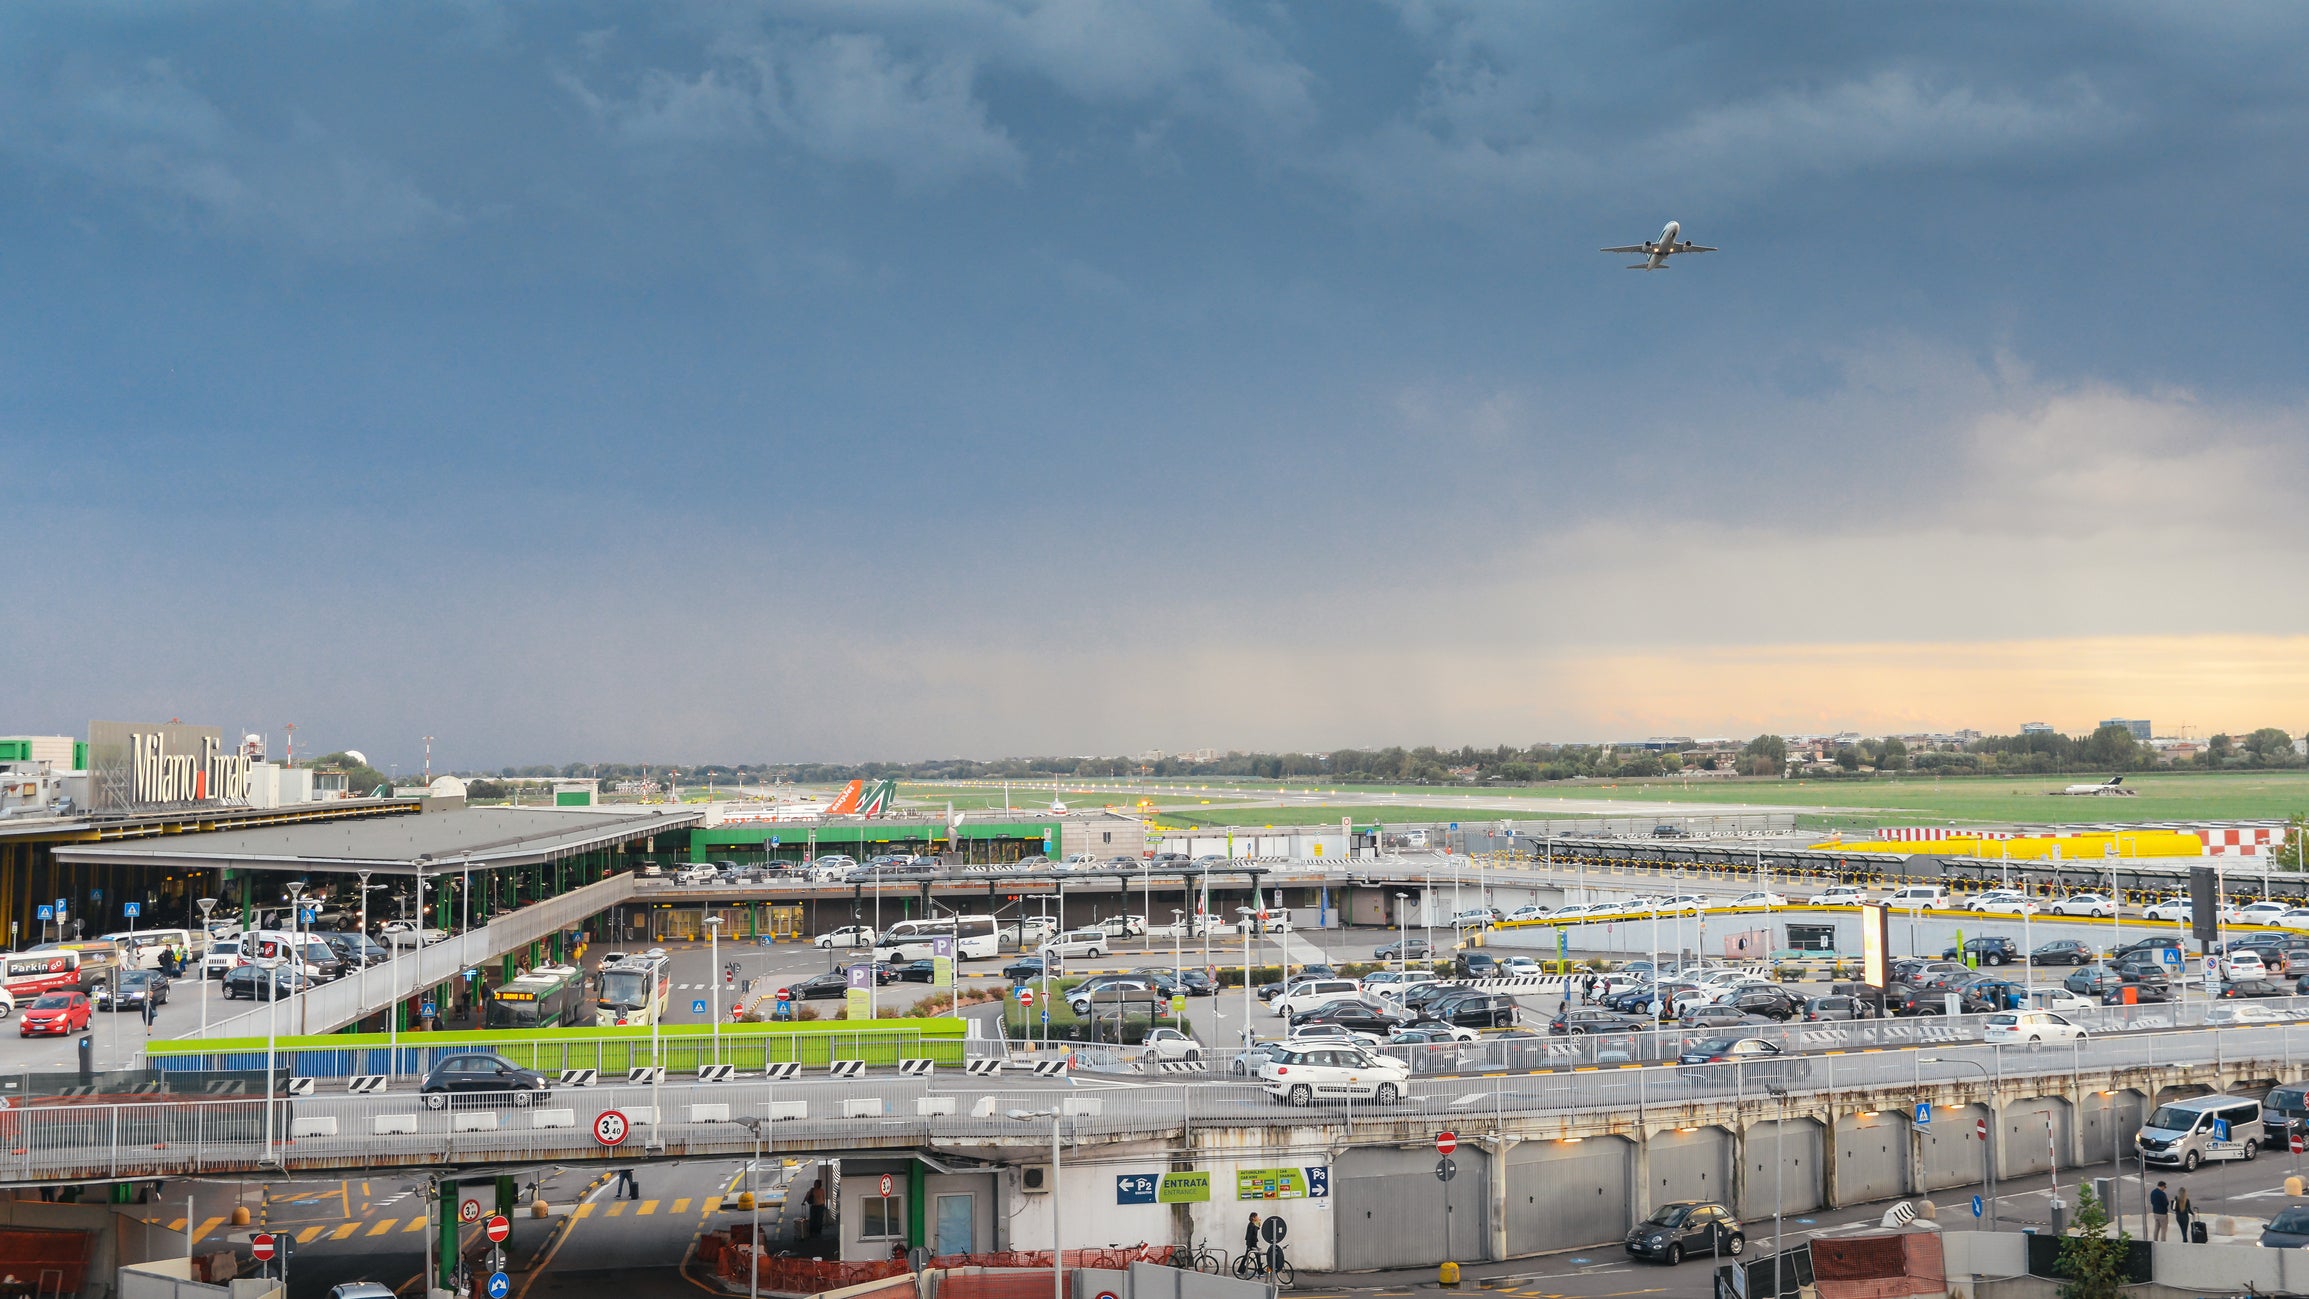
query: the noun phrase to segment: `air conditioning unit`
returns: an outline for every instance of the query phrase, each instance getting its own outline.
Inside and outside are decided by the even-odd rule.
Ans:
[[[1055,1181],[1054,1171],[1050,1165],[1035,1164],[1021,1166],[1021,1190],[1028,1194],[1038,1194],[1047,1193],[1054,1189]]]

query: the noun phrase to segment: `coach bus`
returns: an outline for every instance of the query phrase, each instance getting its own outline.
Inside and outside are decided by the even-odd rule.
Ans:
[[[955,941],[954,956],[959,959],[994,959],[999,953],[996,922],[989,916],[961,915],[898,922],[892,925],[875,940],[876,958],[886,960],[914,960],[934,957],[933,942],[938,937],[952,937]]]
[[[660,1021],[666,1012],[670,993],[670,957],[660,948],[626,957],[612,966],[605,961],[599,973],[595,1023],[600,1026],[645,1025]]]
[[[572,966],[546,966],[539,967],[493,990],[488,1006],[485,1025],[491,1029],[528,1029],[570,1026],[589,1022],[582,971]]]

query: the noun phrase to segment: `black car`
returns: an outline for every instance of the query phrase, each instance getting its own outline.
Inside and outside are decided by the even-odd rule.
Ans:
[[[894,966],[900,982],[919,982],[927,984],[934,980],[936,967],[936,959],[920,959],[914,961],[899,963]]]
[[[848,976],[846,970],[836,969],[823,972],[793,984],[790,989],[795,1000],[826,999],[837,999],[845,996],[848,989]]]
[[[2165,950],[2180,953],[2185,951],[2182,938],[2177,935],[2160,935],[2141,939],[2125,944],[2111,953],[2109,959],[2114,964],[2131,956],[2145,954],[2152,962],[2163,963]]]
[[[1381,946],[1374,951],[1374,959],[1382,961],[1433,958],[1433,947],[1426,939],[1410,938]]]
[[[1748,1028],[1770,1023],[1761,1017],[1749,1014],[1729,1004],[1711,1004],[1691,1007],[1677,1021],[1679,1026],[1686,1029]]]
[[[1476,1028],[1511,1027],[1518,1023],[1519,1007],[1514,997],[1498,994],[1476,992],[1430,1004],[1421,1013],[1417,1022]]]
[[[2101,995],[2104,1004],[2123,1004],[2128,988],[2135,1003],[2160,1003],[2172,1000],[2171,984],[2160,976],[2153,977],[2129,978],[2118,984],[2107,987]]]
[[[1677,1264],[1690,1255],[1737,1258],[1744,1251],[1745,1237],[1739,1222],[1720,1204],[1705,1202],[1677,1202],[1661,1206],[1651,1216],[1631,1229],[1625,1240],[1626,1251],[1635,1258]]]
[[[549,1093],[545,1075],[521,1066],[494,1052],[460,1052],[440,1057],[421,1085],[420,1092],[426,1108],[443,1109],[453,1105],[507,1105],[526,1107],[543,1100]]]
[[[1652,1027],[1646,1018],[1629,1016],[1594,1008],[1571,1008],[1560,1011],[1549,1024],[1549,1032],[1553,1035],[1575,1035],[1636,1032]]]
[[[167,1004],[170,981],[156,970],[134,970],[123,973],[119,979],[119,995],[115,1001],[110,982],[96,984],[92,990],[92,1002],[95,1007],[115,1010],[126,1009],[141,1010],[148,1000],[155,1006]]]
[[[1360,1001],[1342,1000],[1330,1002],[1292,1015],[1288,1021],[1294,1029],[1314,1025],[1332,1025],[1356,1031],[1388,1035],[1400,1028],[1404,1021],[1400,1014],[1383,1010]]]
[[[1042,959],[1038,957],[1024,957],[1003,967],[1002,975],[1014,985],[1023,984],[1039,980],[1045,971]]]
[[[2029,953],[2029,963],[2036,966],[2069,965],[2081,966],[2091,964],[2096,958],[2095,952],[2086,944],[2076,939],[2058,939],[2040,945]]]
[[[1965,985],[1959,990],[1964,999],[1965,1013],[1982,1013],[2026,1008],[2028,1004],[2028,990],[2021,985],[1999,978],[1982,978]]]
[[[1802,1017],[1807,1022],[1842,1021],[1874,1018],[1876,1006],[1866,997],[1843,994],[1811,997],[1805,1002]]]
[[[1477,951],[1462,951],[1453,958],[1453,977],[1464,979],[1485,979],[1502,977],[1502,971],[1497,960],[1487,952]]]
[[[1957,948],[1951,947],[1942,953],[1943,960],[1958,960],[1969,959],[1984,967],[1993,967],[2021,960],[2020,948],[2012,939],[2005,937],[1976,937],[1964,941],[1961,957]]]
[[[2243,998],[2280,997],[2289,995],[2288,989],[2280,984],[2264,978],[2249,978],[2228,981],[2223,984],[2219,995],[2224,998]]]
[[[338,933],[323,933],[318,935],[347,969],[361,968],[376,965],[392,958],[390,950],[364,934],[342,932]]]
[[[1198,968],[1183,970],[1179,976],[1179,988],[1190,996],[1216,996],[1219,990],[1217,983],[1206,971]]]
[[[221,982],[224,998],[274,999],[293,995],[311,985],[311,980],[288,966],[276,966],[268,968],[254,963],[237,967],[227,973]]]
[[[1785,1022],[1795,1017],[1802,1007],[1802,999],[1785,989],[1777,987],[1756,987],[1735,992],[1722,1003],[1748,1014]]]

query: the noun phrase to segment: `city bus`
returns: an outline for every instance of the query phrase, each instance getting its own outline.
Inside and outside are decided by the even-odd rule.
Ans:
[[[626,956],[613,966],[605,961],[599,971],[596,1022],[597,1026],[646,1025],[660,1021],[666,1012],[670,993],[670,959],[663,949],[652,949],[644,954]]]
[[[956,940],[954,954],[957,959],[993,959],[1000,953],[996,922],[989,916],[964,915],[896,922],[875,940],[875,956],[884,960],[918,960],[934,957],[933,939],[950,936]]]
[[[486,1026],[491,1029],[534,1029],[574,1025],[586,1022],[585,991],[582,971],[572,966],[547,965],[538,968],[494,989],[487,1009]]]

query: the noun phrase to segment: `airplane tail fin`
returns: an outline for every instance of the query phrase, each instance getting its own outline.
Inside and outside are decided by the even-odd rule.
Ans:
[[[2124,777],[2120,774],[2113,777],[2104,783],[2109,787],[2120,787],[2123,783]]]
[[[830,815],[851,814],[857,811],[864,784],[863,780],[852,780],[837,799],[825,809],[825,814]]]
[[[894,779],[879,780],[861,795],[856,810],[859,814],[871,816],[882,815],[892,810],[895,800],[896,783]]]

